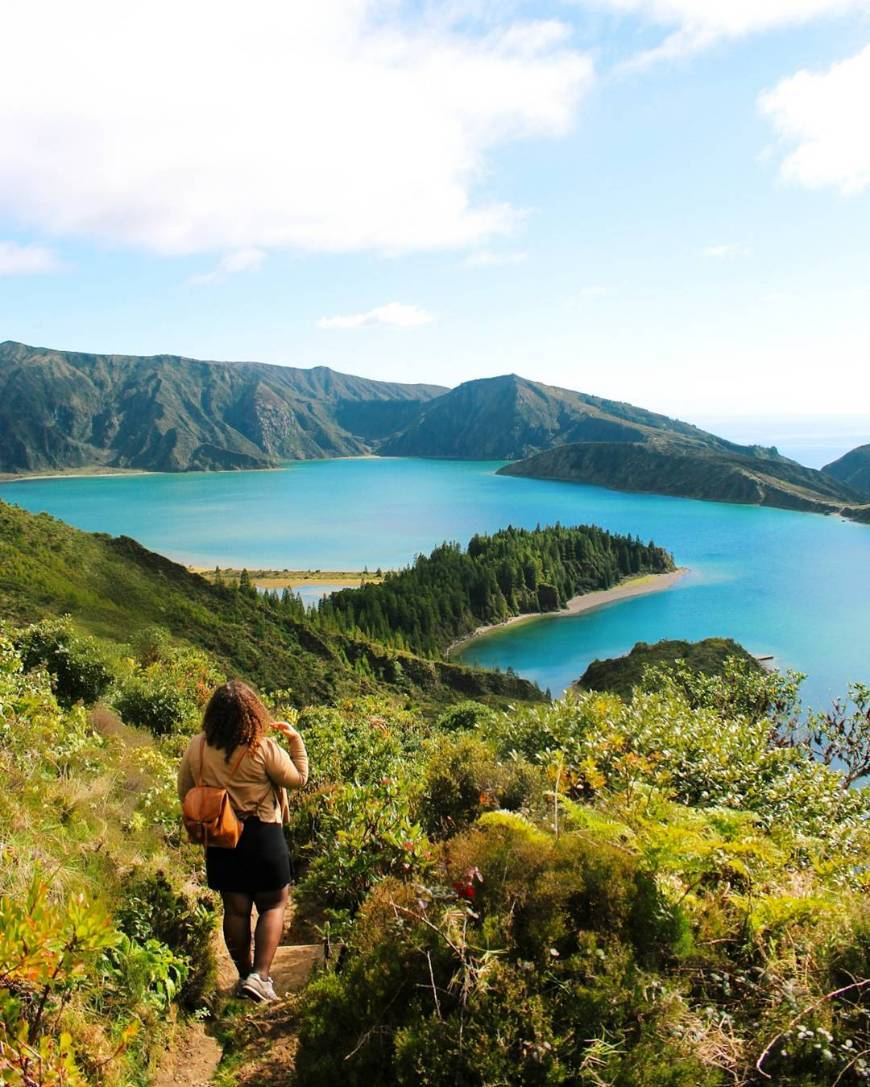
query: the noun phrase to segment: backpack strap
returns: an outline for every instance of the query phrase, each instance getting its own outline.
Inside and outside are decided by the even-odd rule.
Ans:
[[[204,752],[206,740],[204,733],[201,737],[199,747],[199,771],[196,777],[196,783],[199,788],[203,787],[204,756]]]

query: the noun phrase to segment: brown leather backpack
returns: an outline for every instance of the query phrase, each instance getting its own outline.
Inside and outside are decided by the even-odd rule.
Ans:
[[[191,841],[198,844],[226,848],[235,848],[242,834],[243,826],[232,807],[226,787],[204,786],[202,777],[204,762],[205,737],[202,736],[199,750],[199,772],[196,778],[197,784],[186,793],[182,806],[182,815],[184,824]],[[227,782],[231,780],[248,751],[245,746],[231,770]]]

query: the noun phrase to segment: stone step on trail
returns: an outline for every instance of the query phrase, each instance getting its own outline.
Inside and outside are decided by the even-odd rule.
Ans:
[[[271,971],[276,993],[281,997],[301,991],[306,985],[313,970],[324,963],[324,950],[322,942],[321,943],[303,944],[283,945],[278,948]]]

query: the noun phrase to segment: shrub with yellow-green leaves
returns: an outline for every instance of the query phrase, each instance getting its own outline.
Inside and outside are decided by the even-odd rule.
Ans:
[[[46,670],[25,671],[12,639],[0,630],[0,910],[0,1082],[16,1087],[92,1084],[137,1084],[161,1040],[171,1007],[180,1000],[198,1006],[209,988],[209,941],[213,925],[211,909],[153,872],[171,858],[179,882],[188,872],[189,854],[177,850],[168,826],[168,802],[160,800],[165,819],[155,819],[155,798],[174,786],[175,757],[156,748],[153,740],[115,721],[101,733],[91,722],[108,719],[105,713],[90,717],[81,705],[60,707]],[[177,824],[177,803],[173,795],[173,823]]]
[[[306,790],[292,796],[288,837],[294,863],[303,865],[320,855],[334,840],[338,810],[351,812],[366,804],[376,807],[386,819],[390,804],[385,799],[386,783],[402,793],[402,802],[406,809],[407,775],[427,728],[415,714],[395,706],[389,700],[369,697],[342,701],[334,707],[316,706],[299,711],[285,706],[276,707],[275,712],[299,729],[304,737],[310,764],[310,777]]]
[[[298,1075],[306,1084],[477,1085],[573,1084],[618,1087],[685,1087],[773,1083],[803,1087],[855,1086],[870,1081],[870,951],[868,793],[844,787],[845,776],[813,759],[809,745],[787,739],[799,727],[793,678],[752,676],[737,669],[724,682],[653,676],[628,705],[614,695],[585,694],[545,707],[519,707],[483,717],[476,732],[437,732],[412,753],[403,777],[415,811],[433,842],[424,863],[401,870],[366,862],[342,961],[314,982],[302,1000]],[[345,860],[327,847],[314,864],[324,887],[351,855],[363,856],[378,840],[377,822],[362,809],[341,815],[357,836]],[[509,792],[517,773],[523,787]]]
[[[498,716],[483,729],[503,757],[515,752],[557,769],[574,797],[590,797],[602,789],[623,790],[654,786],[686,805],[707,807],[716,805],[751,811],[769,828],[786,826],[795,833],[823,841],[848,835],[865,821],[870,807],[867,790],[844,788],[844,775],[814,758],[808,747],[791,739],[799,729],[796,677],[751,673],[736,664],[723,676],[705,676],[682,672],[654,672],[628,703],[613,694],[577,693],[552,706],[524,707]]]
[[[159,736],[196,730],[213,687],[224,681],[224,677],[207,654],[189,648],[173,646],[164,642],[147,641],[141,649],[141,655],[128,675],[119,680],[111,700],[127,724],[146,729]]]

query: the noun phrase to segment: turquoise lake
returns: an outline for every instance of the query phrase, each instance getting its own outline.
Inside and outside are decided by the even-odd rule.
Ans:
[[[511,667],[557,694],[582,673],[591,659],[624,653],[637,641],[729,635],[757,654],[774,654],[777,665],[810,673],[804,688],[805,703],[824,707],[854,679],[870,683],[870,528],[832,517],[618,492],[580,485],[496,476],[494,463],[372,458],[292,463],[277,471],[73,478],[18,481],[0,485],[0,497],[34,511],[46,511],[84,529],[132,536],[147,546],[185,564],[275,568],[368,569],[399,567],[445,539],[466,542],[475,531],[492,531],[508,524],[589,523],[655,540],[693,571],[675,588],[574,617],[542,619],[491,634],[468,648],[461,659],[493,667]]]

